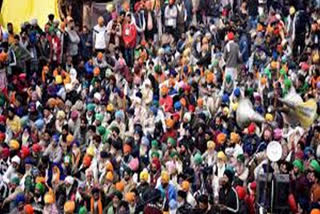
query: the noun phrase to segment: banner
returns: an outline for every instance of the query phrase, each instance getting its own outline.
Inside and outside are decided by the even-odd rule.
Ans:
[[[298,118],[302,126],[302,127],[307,128],[311,126],[316,117],[317,113],[317,104],[315,100],[313,99],[311,99],[307,101],[296,106],[295,111]]]
[[[9,22],[13,23],[15,33],[19,33],[21,24],[34,18],[37,18],[39,26],[43,29],[48,20],[48,14],[54,14],[56,19],[60,20],[58,10],[58,0],[3,0],[1,11],[0,23],[5,29]]]

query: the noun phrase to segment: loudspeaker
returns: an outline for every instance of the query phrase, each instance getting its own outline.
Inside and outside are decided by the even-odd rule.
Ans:
[[[258,175],[257,190],[257,203],[263,206],[264,207],[270,207],[271,205],[271,190],[272,178],[272,174],[270,173],[269,172],[268,179],[266,174],[262,174]]]
[[[284,209],[288,208],[288,204],[289,188],[290,183],[289,185],[290,180],[289,175],[285,174],[275,174],[274,176],[273,187],[274,185],[273,192],[273,205],[274,209]]]

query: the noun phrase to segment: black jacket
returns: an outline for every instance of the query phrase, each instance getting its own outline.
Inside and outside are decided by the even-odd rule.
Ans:
[[[221,188],[219,192],[219,204],[225,205],[228,208],[225,210],[221,211],[221,214],[231,214],[238,213],[239,211],[239,200],[236,191],[236,190],[232,187],[228,189],[224,188]]]

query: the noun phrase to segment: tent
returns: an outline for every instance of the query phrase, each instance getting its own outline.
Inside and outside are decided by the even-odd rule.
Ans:
[[[38,24],[42,29],[48,20],[47,16],[51,13],[55,15],[55,19],[59,19],[58,6],[58,0],[3,0],[1,11],[0,19],[0,23],[5,29],[8,22],[13,22],[15,32],[19,32],[21,24],[34,18],[38,18]]]

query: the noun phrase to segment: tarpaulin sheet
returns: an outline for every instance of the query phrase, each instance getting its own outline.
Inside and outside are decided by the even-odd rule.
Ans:
[[[8,22],[13,22],[15,32],[19,32],[21,24],[34,18],[36,18],[40,27],[43,29],[48,20],[48,15],[52,13],[55,15],[55,19],[59,19],[58,10],[58,5],[57,0],[3,0],[3,4],[1,10],[0,22],[3,27],[7,27],[6,26]]]

